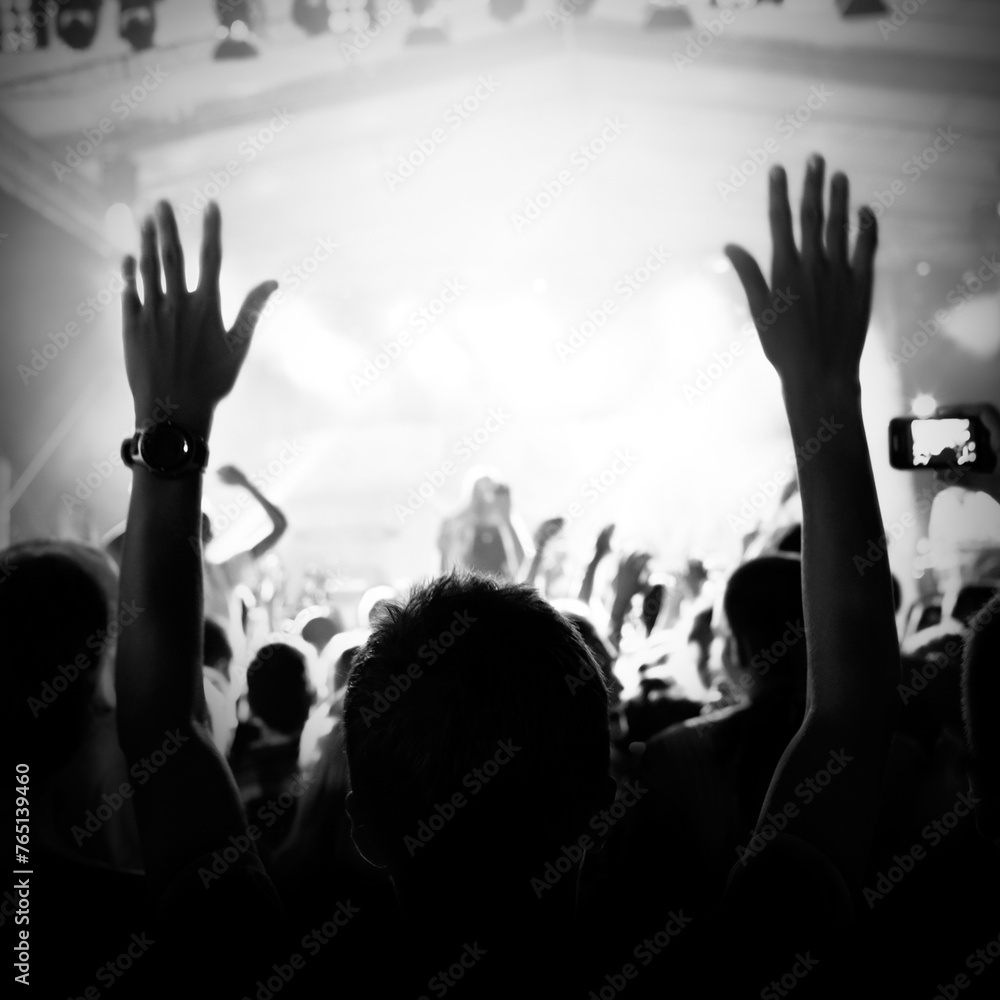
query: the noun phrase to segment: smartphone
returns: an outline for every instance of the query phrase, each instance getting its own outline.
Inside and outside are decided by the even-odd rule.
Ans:
[[[891,419],[889,427],[890,464],[893,468],[906,470],[960,467],[972,470],[981,470],[990,468],[988,430],[978,416],[969,415],[928,418],[902,417]]]

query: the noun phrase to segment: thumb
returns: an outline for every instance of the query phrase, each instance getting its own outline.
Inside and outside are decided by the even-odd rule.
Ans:
[[[270,280],[260,284],[249,292],[242,305],[233,328],[230,334],[230,339],[244,345],[248,345],[264,307],[268,299],[278,287],[277,281]]]
[[[730,244],[724,247],[724,252],[736,272],[743,287],[753,317],[759,316],[767,307],[769,295],[769,287],[754,257],[740,246]]]

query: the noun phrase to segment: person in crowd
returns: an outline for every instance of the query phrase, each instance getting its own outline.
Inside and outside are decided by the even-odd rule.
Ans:
[[[360,940],[354,955],[334,948],[340,964],[314,963],[295,983],[341,980],[348,992],[383,975],[385,993],[428,995],[438,972],[463,958],[468,996],[585,995],[621,967],[618,941],[607,933],[617,914],[577,921],[575,902],[580,868],[601,839],[593,818],[627,809],[642,789],[618,789],[609,772],[608,691],[600,670],[576,628],[532,590],[505,582],[520,563],[473,533],[467,561],[490,563],[494,577],[450,575],[433,581],[381,615],[350,671],[343,726],[350,785],[345,801],[359,851],[390,874],[400,906],[399,923]],[[859,577],[851,558],[882,530],[861,415],[859,367],[870,311],[877,224],[870,210],[862,209],[856,246],[848,258],[847,180],[836,174],[824,227],[824,161],[814,156],[808,165],[801,215],[801,250],[795,243],[783,169],[771,171],[772,284],[745,250],[726,248],[757,318],[767,311],[776,289],[789,290],[794,304],[770,324],[757,320],[764,352],[778,373],[798,461],[803,513],[802,576],[807,673],[804,719],[775,767],[751,840],[760,847],[734,864],[717,914],[695,924],[663,897],[657,920],[678,946],[628,987],[637,996],[704,993],[704,971],[725,939],[729,962],[712,973],[712,989],[731,996],[757,996],[805,952],[814,957],[803,997],[822,984],[844,996],[852,968],[849,931],[869,859],[891,733],[899,660],[887,561]],[[198,522],[201,498],[200,469],[186,460],[164,470],[135,461],[121,584],[123,600],[140,599],[154,609],[120,637],[116,676],[120,745],[131,764],[166,730],[184,745],[151,794],[138,788],[134,802],[163,952],[180,955],[202,935],[215,943],[200,971],[199,986],[236,996],[290,951],[281,906],[263,867],[231,776],[202,724],[202,601]],[[140,299],[135,261],[126,260],[123,302],[126,367],[140,428],[158,397],[168,393],[178,404],[174,433],[207,443],[217,405],[230,392],[246,355],[257,316],[276,283],[254,288],[229,332],[219,319],[220,219],[214,204],[206,214],[199,285],[188,292],[176,221],[163,203],[142,230]],[[509,494],[495,488],[477,499],[495,531],[509,521]],[[825,772],[827,780],[807,808],[794,809],[797,789]],[[341,900],[343,923],[356,916]],[[638,589],[622,586],[627,606]],[[774,835],[772,816],[787,817]]]
[[[637,777],[650,791],[631,815],[616,845],[625,883],[644,874],[651,882],[650,900],[668,894],[694,915],[705,916],[721,901],[728,875],[741,847],[749,842],[777,764],[803,719],[806,689],[806,652],[800,559],[789,555],[756,558],[739,566],[727,582],[723,605],[729,632],[724,663],[734,685],[744,693],[741,703],[672,725],[646,742]],[[665,858],[686,858],[686,864],[678,869],[663,863]],[[634,906],[628,918],[641,920],[641,912]]]
[[[248,668],[246,701],[250,716],[238,725],[228,756],[228,762],[239,787],[243,802],[250,817],[267,812],[269,821],[260,843],[271,848],[280,843],[290,828],[296,803],[301,793],[299,764],[300,740],[316,699],[304,653],[286,642],[273,642],[264,645],[256,653]],[[276,809],[266,803],[291,793],[293,800]]]
[[[271,527],[266,535],[249,549],[232,556],[221,562],[205,561],[205,614],[228,622],[233,615],[232,601],[234,592],[239,585],[246,584],[252,567],[281,540],[288,527],[287,518],[240,469],[232,465],[224,465],[216,473],[223,483],[244,489],[257,503],[269,520]],[[214,537],[210,518],[206,513],[202,518],[202,542],[205,549],[211,544]],[[243,624],[241,611],[237,617],[242,631]]]
[[[231,670],[233,651],[223,627],[213,619],[206,617],[204,621],[203,654],[205,662],[203,668],[204,693],[208,715],[207,721],[217,748],[225,755],[229,751],[238,725],[237,702]]]
[[[525,560],[533,556],[528,536],[520,519],[512,510],[510,487],[502,481],[494,470],[476,467],[467,475],[465,486],[467,501],[460,511],[443,522],[438,539],[442,573],[460,569],[491,574],[503,579],[517,580]]]
[[[15,809],[16,841],[24,847],[14,867],[28,872],[29,921],[16,921],[5,900],[2,918],[13,933],[18,927],[30,933],[30,985],[39,996],[77,996],[102,987],[94,972],[126,949],[148,926],[142,875],[142,860],[131,800],[136,787],[154,778],[148,767],[129,769],[115,739],[115,709],[101,695],[100,677],[111,665],[116,639],[146,612],[141,606],[118,606],[116,570],[105,553],[77,541],[33,541],[15,544],[0,553],[4,576],[0,588],[0,619],[4,624],[4,663],[9,687],[5,710],[15,786],[28,803]],[[142,997],[146,977],[140,972],[122,986],[121,997]],[[20,900],[13,892],[6,899]]]

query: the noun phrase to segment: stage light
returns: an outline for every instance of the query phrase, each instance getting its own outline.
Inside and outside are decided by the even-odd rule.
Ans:
[[[888,12],[888,7],[880,0],[837,0],[837,7],[843,17],[863,16],[876,14],[880,15]]]
[[[76,49],[86,49],[91,45],[97,32],[99,12],[102,0],[66,0],[56,14],[55,24],[57,35],[70,47]]]
[[[327,0],[293,0],[291,15],[291,20],[311,36],[320,35],[330,30],[331,13]]]
[[[407,45],[439,45],[448,43],[448,37],[445,28],[445,19],[435,5],[435,0],[411,0],[411,4],[416,20],[415,26],[409,30],[406,40]]]
[[[119,25],[119,36],[129,43],[133,51],[139,52],[151,48],[156,27],[156,19],[152,0],[120,0]]]
[[[489,5],[490,11],[493,16],[500,21],[509,22],[524,11],[525,7],[525,0],[490,0]]]
[[[680,0],[652,0],[648,5],[649,11],[644,30],[685,30],[693,27],[693,21],[685,3]]]
[[[27,8],[11,5],[8,10],[8,16],[14,18],[10,30],[4,32],[0,45],[0,50],[13,53],[31,51],[48,47],[50,23],[58,9],[57,0],[32,0]]]
[[[327,5],[329,9],[328,26],[329,30],[337,34],[364,31],[371,25],[372,13],[370,0],[328,0]]]
[[[214,58],[218,60],[246,58],[256,56],[259,52],[250,40],[252,35],[253,11],[251,0],[214,0],[214,7],[220,23],[217,34],[220,40],[214,52]]]

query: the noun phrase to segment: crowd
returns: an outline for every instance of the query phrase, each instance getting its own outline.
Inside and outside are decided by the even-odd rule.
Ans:
[[[649,553],[613,553],[613,525],[601,530],[573,598],[548,551],[564,525],[555,517],[530,533],[511,511],[510,489],[494,472],[477,473],[467,506],[441,528],[441,575],[423,584],[373,582],[353,616],[337,605],[335,581],[319,569],[296,588],[253,589],[246,574],[282,536],[286,518],[239,471],[226,467],[226,481],[251,491],[273,522],[267,539],[226,566],[205,565],[202,487],[215,408],[234,386],[274,281],[251,291],[232,331],[220,321],[221,219],[213,204],[206,211],[198,288],[188,291],[176,220],[165,203],[142,225],[140,258],[123,263],[123,339],[137,430],[122,451],[134,479],[125,531],[103,550],[68,541],[23,541],[0,553],[0,600],[14,685],[7,710],[17,761],[30,765],[31,859],[36,899],[22,945],[31,954],[31,983],[43,997],[421,997],[831,997],[996,997],[1000,971],[1000,738],[993,715],[1000,696],[1000,580],[983,578],[959,600],[908,608],[886,558],[855,564],[884,533],[861,415],[860,359],[869,326],[878,225],[863,207],[851,248],[848,179],[810,158],[796,243],[784,171],[770,173],[771,282],[743,248],[726,247],[756,318],[781,288],[794,303],[771,324],[758,324],[763,350],[777,372],[796,454],[801,521],[750,537],[738,566],[708,568],[693,557],[673,573],[651,573]],[[1000,497],[1000,474],[964,482]],[[175,402],[169,421],[152,418],[158,398]],[[803,447],[832,425],[820,448]]]

